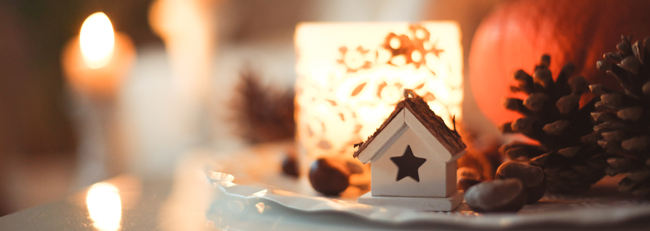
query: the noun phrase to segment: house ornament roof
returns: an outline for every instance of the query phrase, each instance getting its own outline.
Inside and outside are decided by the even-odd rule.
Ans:
[[[366,141],[356,145],[358,148],[353,155],[356,158],[374,139],[399,113],[404,108],[408,109],[429,132],[453,155],[461,153],[466,147],[457,131],[449,129],[442,118],[438,116],[432,111],[427,103],[410,89],[405,89],[404,94],[405,99],[397,104],[394,110],[384,122]]]

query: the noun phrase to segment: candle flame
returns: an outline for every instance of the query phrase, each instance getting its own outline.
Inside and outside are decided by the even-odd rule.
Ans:
[[[100,68],[107,64],[111,58],[113,53],[115,42],[115,38],[112,25],[108,17],[102,12],[98,12],[89,16],[82,25],[79,37],[81,49],[85,63],[92,69]]]
[[[119,230],[121,226],[122,206],[118,188],[111,184],[107,183],[96,183],[87,191],[86,202],[90,218],[93,222],[93,226],[99,231],[115,231]]]

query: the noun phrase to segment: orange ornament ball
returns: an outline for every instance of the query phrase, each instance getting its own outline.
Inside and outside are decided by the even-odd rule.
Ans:
[[[650,36],[650,3],[646,0],[543,0],[506,1],[496,8],[482,21],[474,35],[469,57],[469,80],[472,92],[481,111],[494,123],[498,125],[521,117],[517,113],[506,110],[502,104],[502,98],[514,95],[509,90],[509,86],[515,84],[512,74],[517,70],[522,69],[530,74],[542,55],[548,53],[551,57],[550,69],[555,79],[561,68],[569,61],[575,65],[576,73],[585,77],[591,84],[598,83],[614,88],[620,88],[617,81],[596,69],[596,62],[601,59],[604,53],[614,51],[622,35],[632,35],[634,41]]]

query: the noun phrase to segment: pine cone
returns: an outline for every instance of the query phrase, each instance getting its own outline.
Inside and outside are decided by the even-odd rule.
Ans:
[[[234,132],[246,141],[252,143],[270,142],[293,139],[295,131],[294,110],[294,92],[291,90],[283,90],[276,86],[270,85],[266,86],[262,84],[261,77],[251,70],[245,70],[241,73],[239,82],[235,90],[234,96],[229,103],[230,108],[233,112],[229,119],[230,121],[234,122],[235,128]]]
[[[624,91],[617,91],[605,88],[601,85],[591,85],[590,88],[599,100],[595,105],[597,110],[591,114],[596,122],[594,128],[602,137],[598,142],[612,157],[607,160],[608,165],[606,169],[606,173],[613,176],[619,173],[627,173],[626,177],[619,182],[619,191],[632,193],[637,196],[650,198],[650,65],[650,38],[646,38],[641,45],[638,41],[632,44],[630,37],[622,36],[622,40],[617,46],[618,51],[604,54],[604,59],[597,63],[598,69],[606,71],[608,75],[618,79]]]
[[[606,159],[604,150],[596,144],[598,134],[592,131],[593,125],[590,113],[594,110],[595,100],[591,101],[581,108],[579,104],[581,95],[588,91],[588,84],[582,76],[571,77],[574,72],[574,66],[569,63],[564,66],[554,82],[548,66],[550,62],[549,55],[543,55],[532,76],[521,70],[514,73],[514,78],[518,81],[518,86],[511,86],[511,91],[524,93],[529,96],[524,100],[517,98],[508,98],[503,102],[506,109],[519,112],[524,117],[502,125],[502,133],[520,133],[539,142],[539,145],[534,145],[518,143],[504,145],[501,149],[502,153],[512,159],[519,159],[530,160],[530,163],[543,168],[547,179],[547,190],[553,192],[569,192],[586,190],[605,175]]]

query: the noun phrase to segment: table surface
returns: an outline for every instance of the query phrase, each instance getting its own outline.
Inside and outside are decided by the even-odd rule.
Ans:
[[[189,154],[179,162],[171,179],[153,180],[127,174],[109,179],[79,192],[58,201],[23,210],[0,218],[0,230],[6,231],[19,230],[99,230],[103,231],[128,230],[303,230],[307,227],[311,230],[360,230],[378,229],[383,230],[429,230],[433,229],[458,230],[476,228],[476,224],[456,225],[454,221],[485,222],[492,224],[492,229],[500,229],[502,222],[508,230],[529,228],[525,221],[521,227],[510,224],[537,217],[534,213],[545,213],[553,222],[554,217],[570,216],[576,215],[577,220],[585,218],[585,208],[597,210],[595,214],[606,215],[612,205],[612,222],[604,222],[598,226],[583,226],[585,223],[534,226],[535,230],[636,230],[650,227],[650,202],[629,200],[614,192],[615,188],[597,186],[581,203],[572,203],[570,199],[548,198],[537,205],[528,205],[517,214],[487,215],[471,218],[456,217],[452,214],[441,215],[419,214],[406,212],[392,213],[404,221],[404,214],[422,218],[437,218],[431,222],[395,222],[390,220],[377,222],[376,215],[385,216],[385,212],[376,210],[366,217],[360,217],[343,210],[331,210],[327,207],[321,212],[303,210],[282,205],[283,201],[298,201],[288,197],[273,202],[267,198],[230,195],[219,198],[217,189],[205,176],[206,163],[218,164],[218,168],[234,174],[236,183],[246,185],[255,182],[277,182],[274,187],[313,196],[297,181],[275,174],[269,174],[259,170],[261,165],[281,160],[281,156],[272,154],[279,150],[267,147],[253,151],[222,155],[206,152]],[[631,216],[627,210],[620,210],[620,206],[630,206],[644,214]],[[259,202],[267,203],[265,212],[257,212]],[[450,221],[439,223],[441,217],[448,216]],[[268,150],[267,154],[260,154],[259,150]],[[310,204],[304,197],[298,199]],[[232,201],[223,201],[229,197]],[[253,212],[244,213],[247,209]]]
[[[211,192],[212,188],[206,181],[205,174],[195,171],[211,156],[190,154],[180,162],[171,179],[147,179],[129,174],[121,175],[98,183],[81,191],[57,201],[13,213],[0,218],[0,230],[4,231],[23,230],[99,230],[103,231],[130,230],[218,230],[206,220],[205,215],[212,198]],[[95,196],[91,196],[89,190],[96,185],[105,186],[95,191]]]

